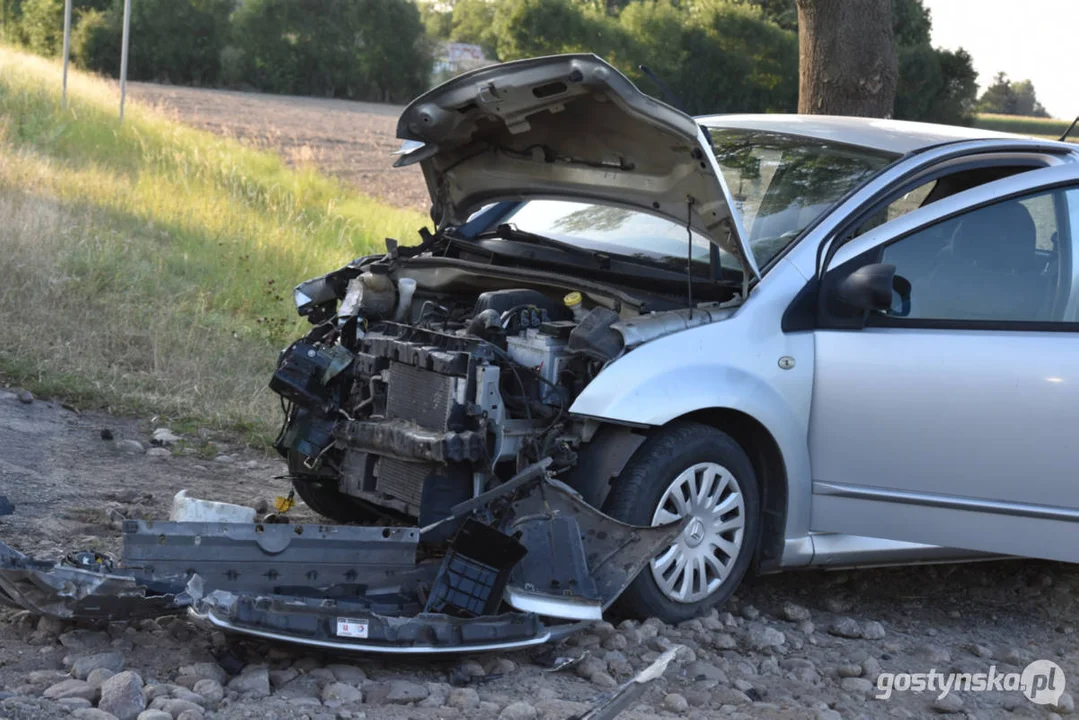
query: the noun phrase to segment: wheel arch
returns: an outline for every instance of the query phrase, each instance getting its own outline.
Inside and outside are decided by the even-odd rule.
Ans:
[[[754,417],[742,411],[729,408],[712,407],[696,410],[673,419],[667,424],[688,421],[704,424],[728,434],[741,446],[748,456],[756,474],[761,495],[760,504],[762,515],[754,563],[759,573],[779,568],[784,548],[788,502],[788,481],[786,465],[778,443],[766,426]]]

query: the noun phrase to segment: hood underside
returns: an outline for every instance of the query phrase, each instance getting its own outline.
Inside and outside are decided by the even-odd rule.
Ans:
[[[400,157],[396,165],[421,164],[432,200],[432,216],[440,227],[463,223],[476,208],[493,201],[538,198],[563,198],[628,207],[686,224],[739,259],[748,276],[760,275],[732,210],[731,199],[706,134],[693,118],[643,93],[610,64],[591,54],[572,54],[510,62],[466,73],[420,96],[407,107],[398,122],[397,137],[422,144]]]

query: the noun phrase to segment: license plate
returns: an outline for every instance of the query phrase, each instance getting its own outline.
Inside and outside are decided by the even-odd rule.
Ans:
[[[341,637],[368,638],[368,619],[342,618],[338,617],[337,620],[336,634]]]

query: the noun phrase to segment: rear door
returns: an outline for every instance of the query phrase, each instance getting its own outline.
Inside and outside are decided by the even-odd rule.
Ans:
[[[894,264],[897,276],[909,282],[909,297],[897,292],[891,309],[852,317],[835,311],[834,298],[822,297],[815,340],[816,361],[809,441],[813,475],[812,529],[1000,553],[1079,561],[1079,275],[1075,245],[1079,222],[1079,172],[1070,164],[1017,175],[955,195],[882,225],[838,250],[827,271],[840,274],[870,263]]]

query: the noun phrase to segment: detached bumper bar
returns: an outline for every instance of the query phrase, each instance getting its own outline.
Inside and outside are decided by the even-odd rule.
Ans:
[[[62,618],[128,619],[188,612],[203,623],[240,633],[316,647],[380,653],[432,653],[509,649],[539,644],[577,629],[576,621],[597,619],[653,557],[672,542],[682,528],[680,524],[654,528],[627,526],[592,508],[568,487],[545,476],[545,464],[536,464],[503,485],[461,505],[438,526],[453,528],[457,537],[447,545],[425,543],[425,529],[310,525],[129,521],[124,524],[124,552],[121,564],[91,553],[70,556],[58,562],[34,560],[0,542],[0,600],[45,615]],[[475,543],[477,526],[485,540],[482,548]]]

